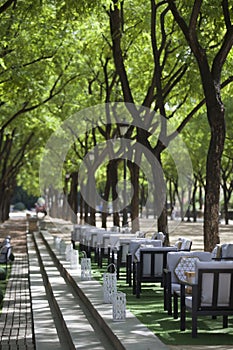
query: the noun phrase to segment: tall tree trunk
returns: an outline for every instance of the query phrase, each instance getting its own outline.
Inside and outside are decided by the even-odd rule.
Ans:
[[[225,224],[227,225],[229,224],[229,220],[228,205],[228,200],[227,191],[226,184],[223,185],[224,202],[224,214]]]
[[[131,212],[132,228],[132,232],[134,233],[140,230],[139,221],[139,170],[140,170],[138,165],[129,161],[128,164],[128,165],[130,172],[131,178],[131,182],[133,186],[133,195],[131,203]]]
[[[77,223],[78,202],[78,172],[73,172],[70,177],[71,177],[71,183],[69,199],[69,203],[71,208],[73,212],[72,216],[71,214],[71,219],[72,223]]]
[[[84,200],[82,195],[80,192],[80,211],[79,209],[80,215],[80,223],[83,223],[84,217]]]
[[[105,186],[103,199],[104,201],[103,205],[102,218],[102,226],[103,228],[107,228],[107,222],[108,212],[108,208],[107,204],[109,199],[110,194],[111,182],[110,177],[111,179],[111,168],[110,163],[108,163],[106,173],[106,182]]]
[[[219,204],[220,192],[221,170],[221,158],[224,146],[225,136],[225,129],[224,108],[220,105],[215,107],[211,115],[211,138],[208,152],[206,174],[207,172],[206,185],[205,203],[204,216],[204,248],[208,251],[212,251],[216,244],[220,243],[219,236]]]
[[[193,188],[192,201],[192,207],[193,217],[193,221],[195,222],[197,221],[197,217],[196,202],[196,195],[198,186],[197,185],[197,178],[195,177]]]
[[[117,191],[116,191],[118,179],[118,175],[117,171],[118,161],[114,159],[110,161],[109,166],[110,184],[111,182],[112,198],[113,202],[117,199],[118,195]],[[120,219],[119,215],[118,208],[117,209],[113,203],[113,225],[116,226],[120,226]]]

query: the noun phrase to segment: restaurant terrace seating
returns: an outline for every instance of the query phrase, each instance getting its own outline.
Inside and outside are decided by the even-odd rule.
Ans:
[[[139,257],[139,254],[140,248],[153,246],[154,247],[162,247],[163,242],[162,241],[157,239],[152,239],[143,238],[139,239],[133,240],[129,243],[128,253],[126,257],[126,281],[130,287],[132,284],[132,274],[134,270],[135,272],[135,265]]]
[[[164,284],[164,310],[167,310],[168,314],[172,316],[172,300],[175,290],[179,290],[180,288],[179,280],[180,276],[178,273],[179,263],[180,265],[183,263],[182,269],[185,270],[185,265],[181,259],[184,258],[197,258],[201,261],[211,261],[212,257],[211,252],[197,251],[188,252],[186,251],[179,251],[177,252],[168,252],[167,257],[167,265],[163,272]],[[195,270],[195,259],[192,265],[192,261],[187,261],[189,264],[189,270]]]
[[[214,249],[213,248],[212,255],[213,259],[218,260],[233,260],[233,243],[225,243],[223,244],[217,244]]]
[[[191,312],[192,322],[192,337],[197,337],[198,331],[198,317],[203,316],[212,316],[214,323],[216,316],[222,316],[223,320],[223,328],[228,327],[228,316],[233,316],[233,261],[218,261],[206,262],[200,261],[196,263],[195,278],[195,283],[190,285],[191,287],[191,294],[187,293],[185,288],[188,283],[186,282],[181,282],[180,286],[180,291],[176,291],[174,295],[175,304],[178,302],[178,297],[180,297],[180,328],[183,332],[186,328],[186,311]]]
[[[133,266],[133,294],[136,294],[136,297],[139,298],[142,290],[142,283],[150,283],[154,282],[163,284],[163,271],[167,264],[167,253],[170,251],[177,251],[177,247],[141,247],[138,253],[139,253],[137,262]]]
[[[175,243],[175,247],[176,246],[178,251],[190,251],[192,246],[192,242],[191,240],[184,237],[179,237],[177,242]]]

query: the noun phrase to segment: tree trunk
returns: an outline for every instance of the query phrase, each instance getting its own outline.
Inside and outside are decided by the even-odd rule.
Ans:
[[[114,159],[110,161],[109,166],[109,174],[111,186],[112,193],[113,207],[113,225],[116,226],[120,226],[120,219],[119,215],[118,208],[115,207],[114,200],[116,200],[118,196],[118,194],[116,190],[118,179],[118,175],[117,171],[118,161]]]
[[[8,220],[9,218],[10,207],[11,193],[5,186],[1,186],[0,192],[1,194],[1,198],[3,199],[5,199],[0,201],[0,222],[4,222]]]
[[[78,202],[78,190],[77,192],[78,184],[78,172],[73,172],[70,177],[71,177],[71,183],[69,199],[69,204],[73,212],[73,215],[71,215],[71,220],[73,224],[77,223]]]
[[[111,171],[110,162],[107,166],[106,182],[105,187],[103,199],[104,201],[103,205],[102,218],[102,226],[103,228],[107,228],[107,224],[108,208],[107,204],[109,199],[111,184],[110,177],[111,179]]]
[[[139,231],[140,227],[139,222],[139,168],[137,164],[129,161],[128,163],[127,161],[130,172],[131,178],[131,182],[133,186],[133,195],[131,203],[131,212],[132,228],[132,232],[134,233],[138,231]]]
[[[82,195],[80,192],[80,223],[83,223],[84,209],[83,211],[84,207],[84,200]]]
[[[228,200],[226,184],[223,185],[224,201],[224,214],[225,224],[227,225],[229,224],[229,220],[228,205]]]
[[[212,251],[216,245],[220,242],[219,237],[219,203],[220,193],[221,159],[222,154],[224,146],[225,136],[225,130],[224,109],[220,106],[216,106],[212,111],[209,120],[211,117],[211,138],[208,153],[207,159],[206,180],[206,186],[204,216],[204,249],[207,251]],[[213,118],[215,122],[213,124]]]
[[[164,244],[165,246],[169,246],[170,245],[169,240],[168,224],[167,215],[167,210],[165,206],[164,207],[158,219],[158,232],[163,232],[165,236]]]
[[[192,207],[193,217],[193,221],[196,222],[197,220],[196,202],[196,195],[198,186],[197,185],[197,179],[196,177],[194,183],[193,187],[192,202]]]

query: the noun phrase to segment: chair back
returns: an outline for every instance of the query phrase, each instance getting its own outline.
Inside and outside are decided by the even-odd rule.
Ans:
[[[142,267],[141,274],[143,277],[148,276],[154,277],[155,276],[161,276],[163,271],[163,254],[161,253],[156,253],[158,254],[151,252],[141,251],[141,255],[140,259],[141,267]]]
[[[163,232],[158,232],[153,234],[152,233],[151,239],[161,240],[163,244],[166,237]]]
[[[134,256],[136,252],[141,246],[146,245],[150,245],[154,247],[162,247],[162,242],[161,240],[157,240],[151,239],[142,238],[142,239],[131,240],[130,244],[129,245],[129,253],[133,255]]]
[[[214,261],[210,262],[200,262],[200,261],[196,263],[196,282],[197,294],[195,300],[194,307],[198,310],[203,309],[212,310],[210,309],[219,310],[226,309],[229,311],[230,308],[233,312],[233,263],[230,261],[222,261],[218,262]]]
[[[140,248],[140,260],[139,258],[140,264],[140,269],[141,267],[140,273],[142,277],[142,278],[148,276],[152,277],[152,278],[157,276],[159,277],[163,276],[163,269],[166,267],[167,263],[167,255],[170,249],[176,248],[172,247],[155,247],[153,248]]]
[[[200,261],[211,261],[212,256],[210,252],[198,251],[186,252],[188,251],[179,251],[177,252],[168,252],[167,259],[167,268],[170,272],[171,270],[171,282],[173,283],[177,283],[179,282],[177,276],[176,272],[175,274],[175,269],[177,266],[181,257],[195,257],[199,258]]]
[[[231,243],[225,243],[227,244],[222,244],[221,249],[221,258],[224,259],[232,259],[233,261],[233,244]]]

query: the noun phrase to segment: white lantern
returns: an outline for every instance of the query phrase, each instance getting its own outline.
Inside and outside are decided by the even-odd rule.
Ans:
[[[112,266],[114,267],[114,271],[113,273],[109,272],[105,272],[103,275],[103,291],[104,303],[112,303],[113,297],[114,295],[117,291],[117,284],[116,269],[114,264],[110,264],[109,266],[108,264],[107,270],[109,271],[110,266]]]
[[[59,249],[60,253],[61,254],[65,254],[66,250],[66,244],[64,240],[62,238],[61,240]]]
[[[84,254],[84,258],[81,258],[81,280],[91,280],[91,260],[89,257],[88,259],[85,251],[81,252]]]
[[[55,236],[54,239],[54,244],[56,249],[59,250],[60,248],[61,238],[57,236]]]
[[[72,244],[68,244],[66,247],[65,256],[66,254],[66,261],[70,261],[71,259],[72,250],[73,250]]]
[[[112,311],[113,315],[113,321],[125,321],[126,315],[126,294],[122,292],[116,292],[113,297]]]
[[[71,250],[70,261],[71,269],[76,269],[78,267],[79,263],[79,254],[78,250],[72,249]]]

